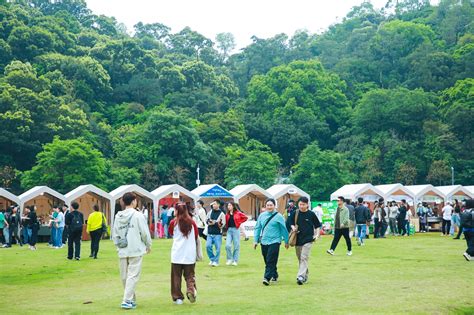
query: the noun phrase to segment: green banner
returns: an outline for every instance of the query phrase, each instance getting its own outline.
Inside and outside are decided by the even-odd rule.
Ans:
[[[314,209],[319,204],[321,204],[323,210],[323,214],[322,223],[324,230],[329,231],[331,231],[334,225],[335,213],[336,215],[337,207],[337,201],[311,201],[312,209]]]

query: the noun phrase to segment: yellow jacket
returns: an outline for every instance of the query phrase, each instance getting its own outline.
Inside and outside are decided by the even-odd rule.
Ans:
[[[106,225],[106,221],[105,217],[102,212],[98,211],[95,211],[89,215],[87,222],[87,229],[86,229],[88,233],[102,228],[102,225],[103,221]]]

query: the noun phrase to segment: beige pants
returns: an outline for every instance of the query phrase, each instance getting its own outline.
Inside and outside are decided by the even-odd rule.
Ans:
[[[119,264],[120,270],[120,274],[124,288],[123,302],[128,301],[136,301],[135,290],[137,284],[140,276],[143,256],[137,257],[120,258]]]
[[[311,242],[312,243],[307,243],[302,246],[296,246],[296,253],[299,263],[299,268],[297,277],[302,277],[306,280],[307,280],[309,273],[308,266],[309,258],[311,250],[313,243]]]

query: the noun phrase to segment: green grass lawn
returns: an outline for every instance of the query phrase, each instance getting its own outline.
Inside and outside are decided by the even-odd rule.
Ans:
[[[434,234],[420,234],[407,238],[369,239],[365,247],[354,247],[352,257],[346,256],[345,242],[341,241],[334,257],[324,253],[331,241],[332,236],[326,236],[313,247],[310,263],[310,282],[300,287],[296,283],[297,260],[293,248],[286,250],[282,247],[278,266],[280,276],[278,284],[266,287],[261,284],[264,268],[260,250],[253,250],[251,241],[241,243],[241,260],[238,267],[225,266],[225,247],[221,254],[221,265],[216,268],[209,267],[207,259],[199,263],[196,270],[198,293],[197,303],[178,306],[172,303],[170,295],[170,240],[154,240],[152,254],[145,257],[142,275],[137,291],[138,309],[129,312],[148,313],[203,313],[214,314],[237,313],[278,313],[345,314],[380,313],[441,314],[474,314],[474,263],[468,262],[461,256],[465,249],[465,241],[457,241]],[[122,312],[119,308],[123,291],[119,277],[118,262],[114,247],[110,241],[102,241],[98,261],[88,258],[90,242],[83,242],[82,261],[67,261],[65,248],[56,250],[47,248],[45,243],[39,244],[37,252],[17,247],[0,250],[0,314],[55,313],[95,313],[99,314]]]

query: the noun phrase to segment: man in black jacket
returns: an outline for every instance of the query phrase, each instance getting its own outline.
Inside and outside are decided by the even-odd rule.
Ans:
[[[467,246],[468,247],[463,255],[467,261],[474,261],[474,199],[465,200],[465,205],[466,207],[464,211],[461,215],[461,224],[460,228],[463,232],[466,240]]]
[[[365,245],[364,241],[366,234],[367,230],[367,226],[370,222],[371,218],[370,214],[370,210],[363,204],[363,198],[359,196],[358,200],[358,204],[354,211],[355,219],[357,226],[358,236],[357,234],[358,239],[357,242],[359,246],[364,245]]]
[[[74,201],[71,203],[72,211],[70,211],[66,217],[65,222],[68,228],[69,235],[68,236],[68,254],[67,258],[71,261],[73,257],[77,260],[80,260],[81,241],[84,221],[84,218],[82,213],[78,211],[79,207],[78,203]]]

